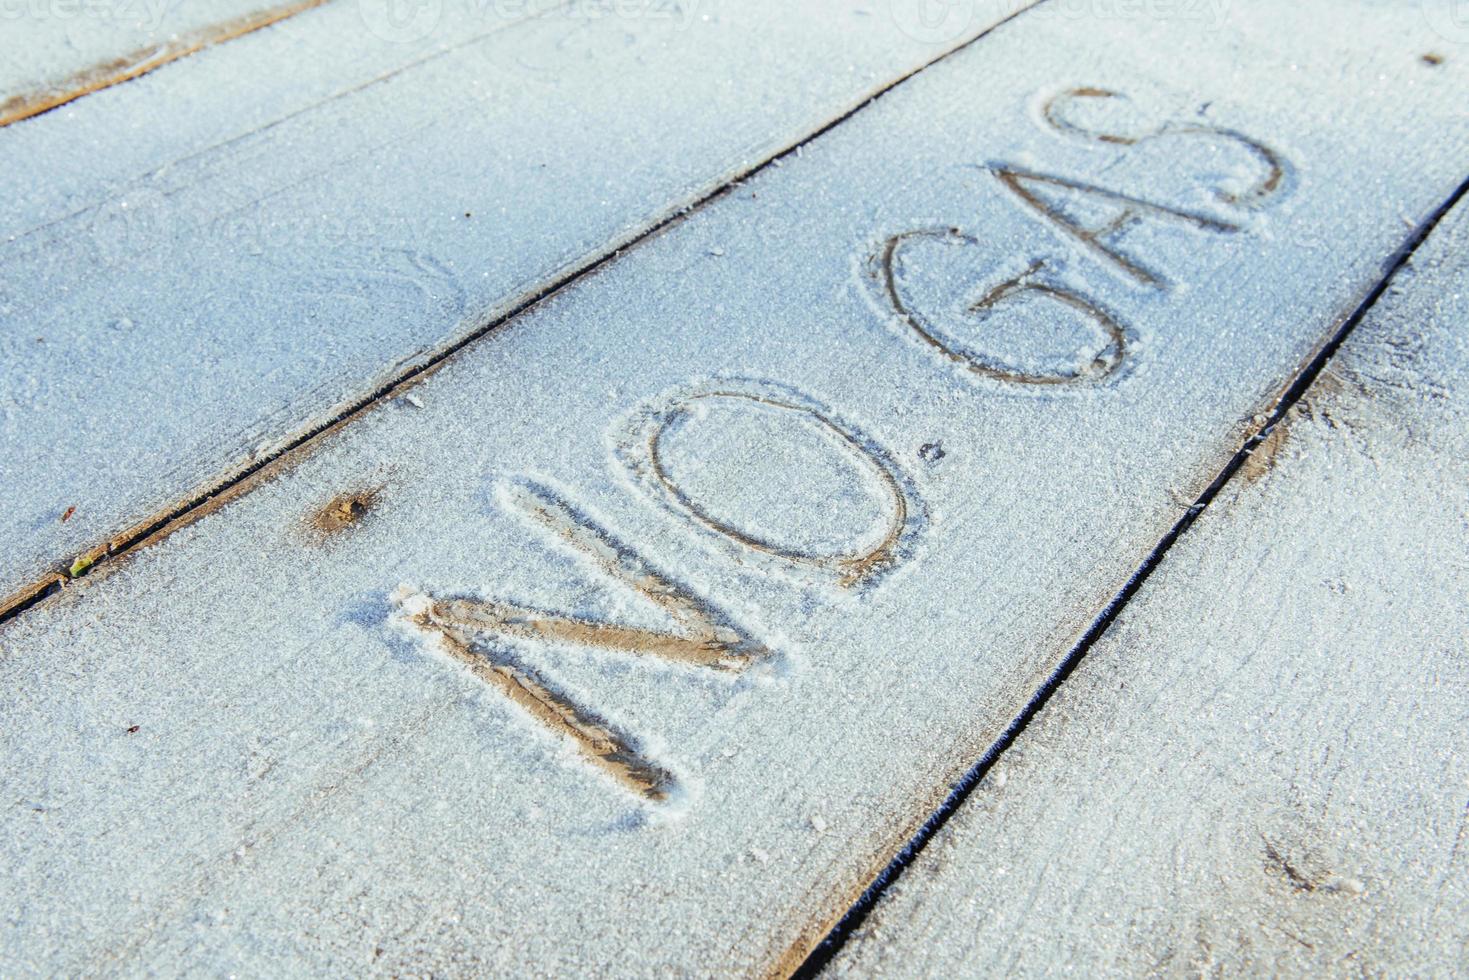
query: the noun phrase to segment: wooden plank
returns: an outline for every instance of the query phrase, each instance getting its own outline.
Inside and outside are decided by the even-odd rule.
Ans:
[[[120,224],[121,212],[146,202],[150,186],[180,162],[211,153],[302,114],[320,113],[324,106],[362,87],[387,84],[392,78],[521,23],[537,12],[531,8],[450,4],[441,8],[432,30],[421,36],[397,34],[370,24],[364,3],[329,3],[183,61],[137,84],[116,86],[69,105],[52,119],[8,127],[3,142],[26,186],[26,193],[0,199],[0,233],[6,240],[90,211],[95,225]],[[570,33],[575,26],[538,4],[543,16],[536,33]],[[543,56],[552,57],[553,44],[543,43]],[[97,258],[113,260],[113,253],[100,250]],[[78,145],[92,148],[85,156],[75,152]]]
[[[7,200],[0,221],[0,384],[7,471],[0,492],[6,546],[0,564],[0,610],[128,543],[169,515],[316,430],[540,292],[827,123],[946,50],[840,0],[797,5],[769,1],[712,12],[662,4],[622,4],[603,17],[585,5],[486,3],[450,11],[429,35],[357,46],[371,3],[331,5],[0,133],[12,180],[37,190]],[[1006,11],[979,12],[947,46],[973,36]]]
[[[1469,712],[1469,639],[1463,617],[1469,595],[1469,343],[1469,205],[1458,206],[1307,393],[1165,560],[1111,629],[886,896],[834,962],[833,975],[1275,974],[1298,975],[1456,975],[1469,963],[1469,761],[1462,749]]]
[[[13,971],[756,973],[797,963],[998,733],[1244,439],[1296,370],[1380,281],[1385,261],[1457,186],[1469,129],[1460,112],[1464,67],[1421,63],[1425,26],[1414,16],[1370,3],[1279,5],[1238,1],[1226,26],[1026,15],[884,96],[820,138],[456,355],[431,377],[292,455],[244,497],[0,627],[0,781],[17,804],[0,810],[0,947]],[[1309,28],[1323,23],[1373,40],[1346,63]],[[1125,235],[1087,232],[1127,212],[1138,218]],[[1014,186],[1053,206],[1038,214]]]
[[[205,0],[201,2],[175,3],[159,0],[15,0],[0,10],[8,44],[0,55],[0,128],[28,119],[95,92],[129,80],[211,46],[229,41],[320,5],[326,0],[300,0],[275,5],[257,0]]]

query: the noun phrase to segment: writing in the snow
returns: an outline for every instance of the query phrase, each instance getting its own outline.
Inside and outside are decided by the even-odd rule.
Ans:
[[[1126,237],[1135,226],[1163,223],[1207,236],[1243,234],[1246,216],[1286,189],[1290,171],[1281,155],[1242,133],[1191,121],[1109,126],[1096,121],[1127,99],[1111,89],[1076,86],[1045,100],[1038,118],[1051,135],[1121,149],[1203,139],[1249,161],[1250,179],[1204,188],[1219,206],[1211,213],[1185,209],[1086,178],[995,161],[984,168],[1013,205],[1052,230],[1057,252],[1033,255],[990,281],[961,282],[946,258],[955,249],[976,253],[986,246],[979,235],[960,226],[910,228],[882,236],[862,265],[869,296],[889,330],[931,352],[943,369],[994,384],[1059,388],[1105,385],[1126,366],[1132,350],[1125,309],[1108,308],[1078,277],[1055,274],[1067,252],[1085,255],[1094,271],[1139,291],[1167,291],[1174,283]],[[775,382],[747,379],[689,385],[639,407],[612,434],[613,454],[646,504],[676,516],[715,552],[804,588],[826,588],[861,594],[915,555],[914,543],[927,531],[927,510],[913,477],[888,448],[830,406]],[[587,559],[610,588],[624,589],[662,611],[673,628],[661,630],[571,616],[493,598],[405,593],[397,597],[405,617],[444,653],[551,732],[570,740],[584,757],[623,787],[651,801],[665,800],[677,786],[675,773],[640,749],[641,742],[562,689],[525,659],[539,643],[582,646],[736,676],[775,654],[713,598],[698,594],[616,532],[579,508],[568,492],[519,476],[501,483],[500,501],[554,543]],[[711,504],[674,463],[671,447],[710,410],[769,418],[776,432],[812,441],[871,490],[870,521],[833,542],[785,540],[763,528],[746,526]],[[1028,356],[985,348],[984,336],[1057,321],[1070,324],[1056,344],[1031,344]]]

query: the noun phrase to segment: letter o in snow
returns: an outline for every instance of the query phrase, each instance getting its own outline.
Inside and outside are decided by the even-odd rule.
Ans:
[[[711,382],[669,392],[629,417],[614,440],[614,452],[640,489],[738,560],[848,588],[870,585],[908,556],[927,515],[911,481],[886,450],[856,427],[800,392],[767,382],[736,379]]]

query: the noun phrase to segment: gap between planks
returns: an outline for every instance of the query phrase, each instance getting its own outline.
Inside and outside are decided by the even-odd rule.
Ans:
[[[55,85],[45,85],[38,90],[13,96],[0,105],[0,128],[41,115],[78,99],[139,77],[165,65],[206,49],[238,38],[325,4],[331,0],[296,0],[192,31],[159,43],[145,46],[132,52],[79,71]]]
[[[762,160],[743,169],[685,205],[610,244],[605,250],[562,273],[548,284],[509,302],[508,308],[347,406],[331,418],[284,441],[280,448],[235,470],[201,493],[138,522],[133,527],[57,565],[27,586],[0,598],[0,626],[59,593],[73,580],[113,570],[131,553],[159,543],[290,468],[317,447],[325,437],[432,376],[454,355],[562,290],[591,276],[627,251],[639,246],[742,185],[746,180],[790,157],[912,78],[972,46],[1046,0],[1017,0],[1016,9],[975,36],[886,82],[847,109]],[[330,0],[307,0],[303,10]]]
[[[793,947],[776,967],[779,974],[803,980],[817,977],[863,924],[886,892],[926,848],[930,841],[964,805],[973,790],[1016,741],[1109,628],[1178,541],[1240,471],[1250,463],[1253,453],[1269,440],[1288,413],[1306,394],[1323,370],[1440,222],[1469,192],[1467,177],[1441,205],[1411,232],[1405,241],[1384,263],[1382,275],[1356,307],[1306,362],[1264,415],[1267,420],[1228,461],[1202,493],[1152,549],[1121,590],[1110,601],[1055,670],[975,764],[963,774],[946,797],[820,941],[804,951]]]

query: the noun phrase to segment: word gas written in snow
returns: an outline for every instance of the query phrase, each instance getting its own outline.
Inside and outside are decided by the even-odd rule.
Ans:
[[[717,556],[818,594],[863,596],[917,554],[916,543],[927,531],[930,514],[914,479],[880,440],[807,394],[766,380],[724,379],[676,388],[634,410],[608,433],[611,452],[644,500],[674,518]],[[500,501],[592,563],[604,577],[660,608],[675,628],[658,630],[571,616],[492,598],[430,596],[404,588],[395,597],[404,620],[437,649],[575,749],[617,784],[650,802],[666,801],[678,787],[673,771],[620,729],[525,662],[525,650],[542,644],[595,648],[734,677],[777,655],[713,601],[680,584],[558,491],[519,476],[501,483]],[[1105,382],[1126,367],[1132,338],[1123,318],[1097,301],[1085,286],[1062,280],[1056,255],[1032,256],[1011,272],[972,286],[953,266],[982,251],[979,238],[953,227],[912,229],[886,237],[861,265],[872,302],[896,332],[935,354],[947,369],[1009,387],[1065,389]],[[1129,287],[1166,292],[1171,282],[1123,243],[1129,227],[1152,222],[1206,235],[1235,234],[1245,229],[1235,218],[1268,202],[1289,184],[1285,160],[1264,144],[1235,131],[1193,122],[1108,128],[1085,121],[1128,100],[1112,90],[1076,86],[1044,102],[1039,119],[1055,136],[1119,150],[1201,140],[1233,148],[1255,171],[1247,185],[1232,187],[1205,181],[1202,191],[1230,216],[1188,209],[1080,179],[1000,163],[988,167],[1008,197]],[[1018,341],[1004,353],[965,341],[950,323],[953,317]],[[813,468],[807,479],[758,477],[771,460],[798,460]]]
[[[983,253],[980,238],[957,227],[909,229],[883,238],[862,265],[870,299],[893,330],[929,350],[968,377],[1022,386],[1085,386],[1115,379],[1128,364],[1132,339],[1123,317],[1102,305],[1085,285],[1062,280],[1058,255],[1033,256],[1019,273],[991,275],[973,287],[972,265]],[[1255,173],[1240,187],[1204,185],[1204,193],[1227,214],[1205,213],[1072,177],[1004,163],[991,163],[985,168],[1013,201],[1126,285],[1160,291],[1171,289],[1170,279],[1126,245],[1126,234],[1137,226],[1149,224],[1214,235],[1231,235],[1244,230],[1237,216],[1259,209],[1289,186],[1289,170],[1283,157],[1265,144],[1236,131],[1197,122],[1104,126],[1087,120],[1110,109],[1127,108],[1130,101],[1116,91],[1097,87],[1072,87],[1045,101],[1040,112],[1041,123],[1056,136],[1118,151],[1186,142],[1235,154]]]

